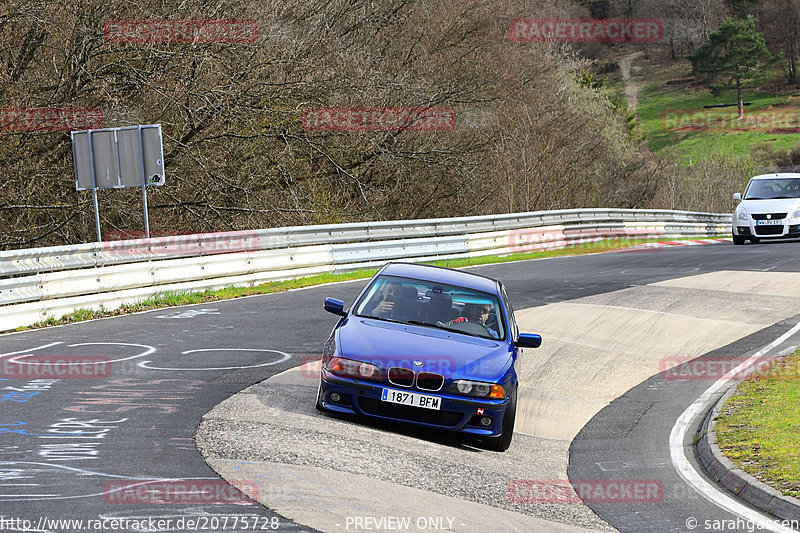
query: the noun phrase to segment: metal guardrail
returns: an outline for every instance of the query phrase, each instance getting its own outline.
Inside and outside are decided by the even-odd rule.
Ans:
[[[348,270],[374,266],[396,259],[426,260],[549,249],[612,237],[706,237],[730,233],[730,215],[657,210],[584,209],[452,218],[305,226],[165,237],[8,251],[0,252],[0,330],[7,330],[64,314],[81,307],[95,308],[101,305],[108,309],[167,290],[197,290],[235,285],[249,285],[315,273]]]
[[[305,245],[371,241],[387,239],[442,236],[557,225],[572,225],[587,222],[623,223],[627,222],[706,223],[726,224],[729,215],[656,210],[588,209],[537,212],[442,219],[430,219],[288,227],[206,234],[186,235],[7,251],[0,251],[0,278],[16,274],[38,273],[86,267],[103,266],[141,261],[282,248]]]

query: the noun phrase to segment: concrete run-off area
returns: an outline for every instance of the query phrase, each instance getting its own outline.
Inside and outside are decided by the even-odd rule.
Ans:
[[[533,501],[513,497],[508,488],[521,480],[567,480],[568,449],[577,432],[601,409],[633,387],[664,370],[663,361],[697,357],[800,312],[800,277],[797,273],[725,271],[679,278],[517,311],[520,330],[542,333],[543,347],[525,352],[520,361],[521,384],[515,439],[507,453],[492,453],[458,437],[366,422],[319,413],[313,408],[317,387],[313,366],[293,369],[261,382],[222,402],[204,417],[194,437],[209,464],[227,480],[250,479],[259,483],[258,501],[295,522],[324,531],[352,531],[356,518],[402,517],[431,520],[453,531],[572,531],[613,529],[579,501]]]

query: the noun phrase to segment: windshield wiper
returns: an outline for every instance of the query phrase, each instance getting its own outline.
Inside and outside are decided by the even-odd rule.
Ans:
[[[402,324],[406,324],[404,323],[406,322],[398,320],[385,317],[381,317],[373,315],[354,315],[363,318],[368,318],[373,319],[390,322]]]
[[[453,332],[471,336],[477,336],[466,332],[463,330],[447,326],[447,325],[440,321],[436,321],[438,322],[434,325],[438,328]]]
[[[415,325],[431,327],[436,327],[436,324],[415,320],[408,320],[406,321],[383,317],[379,317],[374,315],[355,315],[364,318],[369,318],[384,321],[400,324],[407,325]]]
[[[384,318],[372,315],[355,315],[364,318],[370,318],[395,323],[409,325],[415,325],[440,329],[473,337],[483,338],[493,340],[498,340],[493,337],[474,334],[466,332],[463,330],[447,326],[444,322],[438,321],[435,323],[436,324],[417,320],[410,320],[404,321],[388,318]]]

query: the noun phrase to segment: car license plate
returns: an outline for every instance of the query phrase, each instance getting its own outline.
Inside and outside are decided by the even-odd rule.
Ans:
[[[756,221],[756,225],[779,225],[783,224],[783,220],[781,219],[774,219],[770,220],[758,220]]]
[[[407,392],[390,389],[383,389],[381,400],[387,402],[416,407],[439,410],[441,403],[441,398],[434,396],[423,395],[411,392]]]

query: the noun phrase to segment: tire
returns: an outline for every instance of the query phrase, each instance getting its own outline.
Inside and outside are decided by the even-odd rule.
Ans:
[[[735,245],[742,245],[744,244],[746,240],[744,237],[734,234],[732,234],[732,238],[734,246]]]
[[[513,436],[513,432],[515,421],[517,398],[517,388],[515,385],[510,401],[509,405],[505,412],[503,420],[503,429],[501,435],[494,437],[485,437],[483,442],[486,448],[493,451],[502,452],[506,451],[510,446]]]
[[[756,244],[760,242],[761,241],[757,238],[751,238],[749,239],[751,243]]]

